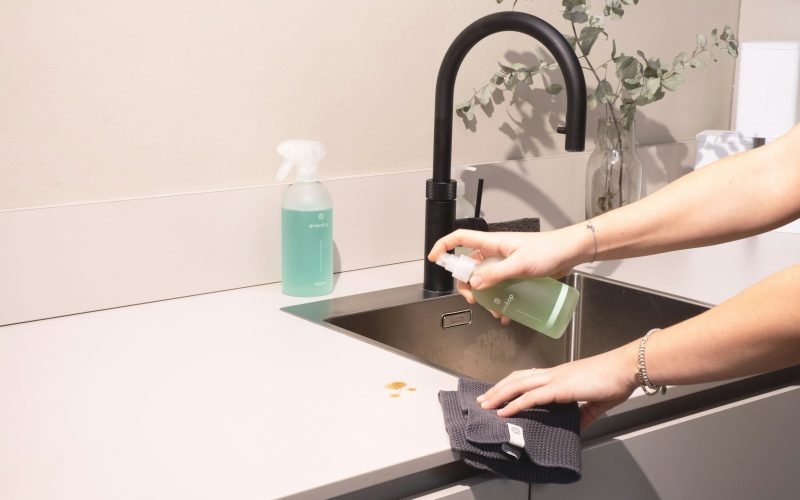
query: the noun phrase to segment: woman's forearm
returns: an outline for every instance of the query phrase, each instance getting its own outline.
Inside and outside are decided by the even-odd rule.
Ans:
[[[763,147],[723,159],[684,176],[638,202],[601,215],[593,219],[597,237],[597,258],[606,260],[645,255],[661,252],[720,243],[752,235],[784,224],[800,216],[800,125],[783,137]],[[582,260],[590,260],[594,255],[593,242],[586,241],[583,250]],[[582,223],[565,230],[586,232]]]
[[[678,385],[720,380],[759,373],[800,364],[800,264],[773,275],[707,312],[654,334],[646,344],[646,368],[651,382],[657,385]],[[633,367],[638,349],[638,341],[623,347]]]

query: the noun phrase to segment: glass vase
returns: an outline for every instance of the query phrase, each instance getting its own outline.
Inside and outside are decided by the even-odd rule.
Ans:
[[[587,219],[638,200],[641,196],[642,166],[636,152],[635,136],[633,123],[627,128],[610,118],[600,118],[598,122],[596,147],[588,161],[586,173],[586,186],[585,209]]]

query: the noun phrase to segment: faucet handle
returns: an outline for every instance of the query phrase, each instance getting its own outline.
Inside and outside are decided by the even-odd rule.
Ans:
[[[556,132],[559,134],[566,134],[566,127],[564,126],[559,126],[556,128]]]
[[[482,197],[484,182],[484,178],[479,178],[478,183],[476,197],[474,217],[479,219],[481,209]]]
[[[467,218],[455,220],[455,229],[468,229],[487,232],[489,228],[487,222],[482,218],[480,216],[484,179],[480,178],[478,181],[474,216]]]

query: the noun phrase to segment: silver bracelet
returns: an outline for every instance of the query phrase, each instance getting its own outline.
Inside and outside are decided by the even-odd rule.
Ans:
[[[662,330],[659,328],[654,328],[647,332],[645,336],[641,340],[638,351],[638,371],[636,372],[636,376],[641,387],[645,394],[650,395],[654,395],[659,393],[665,394],[667,389],[665,385],[655,385],[650,382],[647,372],[645,362],[645,347],[648,340],[653,333]]]
[[[589,264],[595,262],[597,258],[597,244],[596,231],[594,226],[591,220],[586,220],[586,228],[590,230],[592,234],[594,246],[594,253],[592,258]]]

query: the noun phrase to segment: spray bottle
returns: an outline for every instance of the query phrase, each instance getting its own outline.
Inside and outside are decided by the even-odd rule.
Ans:
[[[551,278],[518,278],[507,280],[485,289],[471,291],[477,302],[486,308],[497,312],[557,340],[561,337],[569,324],[578,301],[579,293],[576,289]],[[474,272],[482,267],[500,261],[496,258],[487,258],[479,262],[467,256],[445,253],[438,258],[436,263],[451,272],[454,278],[463,282],[468,282]]]
[[[285,159],[277,173],[276,180],[284,180],[294,166],[297,170],[297,182],[289,186],[282,197],[281,222],[282,264],[282,290],[284,294],[303,297],[324,295],[333,291],[332,201],[327,189],[317,181],[318,162],[327,154],[324,146],[321,142],[306,140],[290,140],[279,143],[277,152]]]

